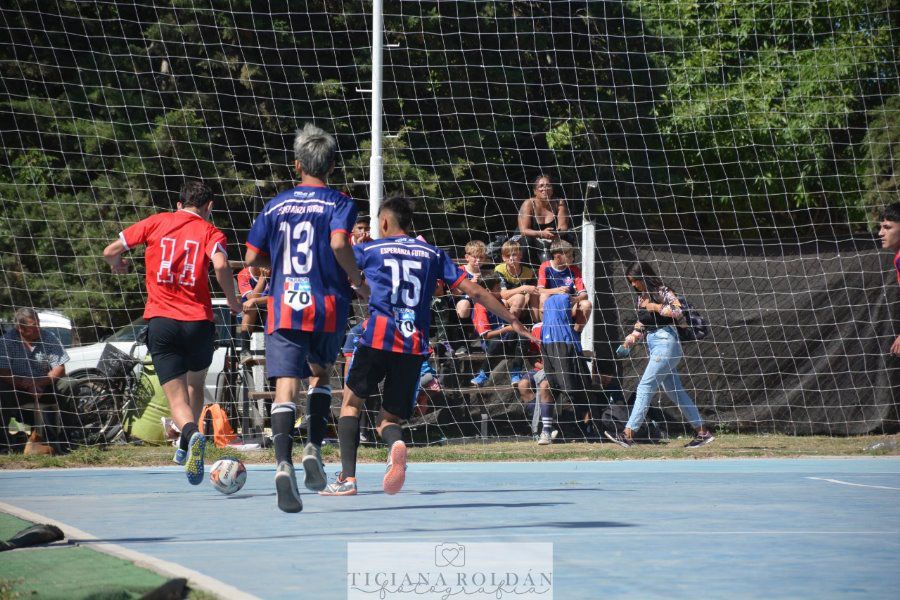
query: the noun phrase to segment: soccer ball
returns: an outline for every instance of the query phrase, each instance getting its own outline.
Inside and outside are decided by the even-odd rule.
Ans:
[[[213,465],[210,472],[210,480],[214,487],[220,492],[226,495],[232,494],[240,490],[246,482],[247,472],[243,463],[239,460],[231,458],[226,458],[216,461]]]

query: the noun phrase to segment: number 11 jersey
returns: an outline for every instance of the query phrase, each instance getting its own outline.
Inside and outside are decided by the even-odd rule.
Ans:
[[[260,254],[270,256],[271,267],[266,332],[271,333],[279,329],[325,332],[342,332],[346,322],[350,299],[352,294],[347,275],[338,263],[331,248],[331,235],[348,235],[355,223],[357,212],[353,199],[329,187],[297,186],[278,195],[269,201],[253,223],[248,237],[247,246]]]
[[[159,213],[132,225],[121,232],[119,238],[126,250],[146,243],[145,259],[146,267],[145,281],[148,295],[143,318],[165,317],[180,321],[214,321],[208,282],[208,271],[211,257],[218,252],[226,253],[226,239],[223,233],[202,217],[191,211],[182,209],[175,212]]]
[[[363,271],[371,291],[369,302],[369,318],[358,344],[397,353],[426,355],[430,353],[428,339],[430,324],[430,306],[437,280],[443,280],[452,290],[466,277],[465,272],[451,260],[445,252],[422,241],[405,236],[395,236],[353,246],[357,262]]]

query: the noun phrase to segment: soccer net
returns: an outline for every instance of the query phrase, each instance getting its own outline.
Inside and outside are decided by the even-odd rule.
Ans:
[[[555,2],[421,1],[387,2],[384,17],[384,182],[386,193],[405,193],[417,202],[416,232],[465,262],[465,244],[475,240],[487,244],[484,273],[503,263],[501,243],[520,234],[519,215],[524,206],[526,230],[555,225],[575,247],[574,263],[585,268],[592,318],[581,334],[585,361],[550,391],[552,429],[560,440],[594,439],[622,428],[649,360],[644,340],[624,360],[613,353],[635,323],[637,297],[623,274],[630,263],[643,260],[710,323],[708,338],[683,344],[677,372],[705,423],[721,431],[848,435],[897,429],[898,358],[888,355],[896,331],[897,287],[889,257],[872,233],[876,208],[897,200],[898,97],[897,10],[893,3],[855,0]],[[355,197],[367,213],[370,141],[371,3],[232,0],[224,6],[175,0],[146,2],[20,0],[0,7],[0,115],[3,164],[0,174],[0,315],[8,322],[20,306],[58,312],[78,344],[69,348],[68,375],[93,378],[106,340],[130,350],[144,298],[142,270],[114,277],[100,258],[102,249],[124,226],[171,206],[185,177],[203,178],[218,190],[213,222],[227,233],[231,258],[239,259],[250,223],[267,199],[293,182],[291,140],[298,125],[311,120],[334,133],[340,148],[339,164],[329,183]],[[486,359],[470,320],[458,318],[455,296],[435,299],[433,374],[427,373],[409,436],[423,444],[456,438],[530,437],[541,432],[540,381],[532,382],[538,350],[514,343]],[[238,426],[266,427],[264,371],[244,373],[224,349],[211,370],[208,395],[227,404]],[[692,433],[690,419],[661,391],[654,392],[643,431],[650,437]],[[81,420],[100,405],[145,405],[103,388],[58,407]],[[44,409],[6,389],[3,398],[3,431]],[[519,239],[536,271],[548,248],[527,235]],[[554,187],[548,210],[534,185],[543,173]],[[565,225],[554,214],[561,199],[569,212]],[[526,307],[525,321],[541,320]]]

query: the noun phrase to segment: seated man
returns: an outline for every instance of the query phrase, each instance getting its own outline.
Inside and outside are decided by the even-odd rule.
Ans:
[[[17,445],[9,437],[8,426],[11,417],[24,422],[31,421],[37,428],[43,424],[39,404],[43,401],[58,406],[54,386],[59,379],[65,376],[65,363],[70,359],[58,338],[51,332],[41,330],[37,312],[30,308],[21,308],[16,311],[14,319],[15,327],[0,338],[0,429],[4,430],[0,438],[1,449],[8,450]],[[45,439],[49,436],[45,431],[43,435]]]

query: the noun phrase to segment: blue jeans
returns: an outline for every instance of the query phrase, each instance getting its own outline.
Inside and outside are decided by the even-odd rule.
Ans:
[[[676,369],[683,356],[680,340],[673,325],[649,333],[646,337],[649,350],[649,361],[637,388],[637,396],[626,427],[633,431],[637,431],[643,422],[654,394],[661,387],[666,394],[677,403],[684,416],[695,429],[701,427],[702,421],[698,410],[690,397],[685,390]]]

